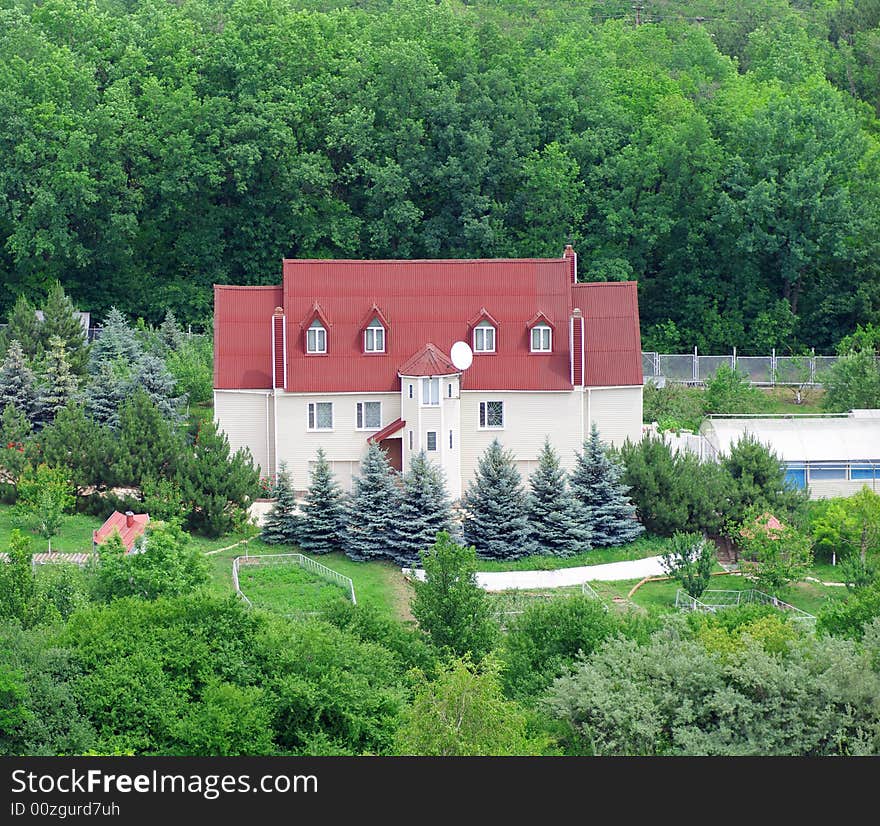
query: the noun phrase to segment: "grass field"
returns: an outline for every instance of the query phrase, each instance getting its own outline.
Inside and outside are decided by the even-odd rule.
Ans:
[[[103,524],[103,520],[82,514],[75,514],[65,518],[58,535],[52,538],[52,550],[56,552],[71,553],[86,553],[92,551],[92,532]],[[5,550],[8,546],[12,530],[19,527],[15,518],[13,506],[0,505],[0,550]],[[36,554],[48,551],[48,541],[26,529],[22,530],[33,539],[32,549]]]
[[[242,565],[239,569],[239,579],[241,590],[255,607],[290,614],[319,612],[339,600],[348,598],[346,592],[342,587],[310,573],[294,563],[279,564],[262,564]]]

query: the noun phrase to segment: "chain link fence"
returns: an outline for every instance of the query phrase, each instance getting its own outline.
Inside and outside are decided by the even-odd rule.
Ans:
[[[738,356],[735,351],[729,355],[700,355],[695,348],[692,354],[664,354],[647,351],[642,351],[642,362],[644,381],[652,381],[661,386],[666,382],[703,385],[724,365],[744,373],[752,385],[767,386],[820,386],[822,374],[839,359],[835,356],[808,355],[800,356],[777,356],[775,350],[768,356]]]

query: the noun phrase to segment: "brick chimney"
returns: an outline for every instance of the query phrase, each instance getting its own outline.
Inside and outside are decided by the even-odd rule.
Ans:
[[[571,317],[571,380],[573,386],[584,386],[584,324],[582,311],[577,307],[572,310]]]
[[[272,369],[273,381],[273,388],[285,388],[285,362],[286,358],[285,349],[285,320],[283,307],[275,307],[272,322],[272,333],[273,355]]]
[[[571,283],[577,283],[577,256],[573,249],[572,244],[566,244],[563,256],[567,261],[569,266]]]
[[[131,528],[134,524],[134,513],[130,510],[125,512],[126,522],[126,527]]]

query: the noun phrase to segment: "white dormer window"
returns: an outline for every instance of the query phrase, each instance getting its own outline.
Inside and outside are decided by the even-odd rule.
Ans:
[[[475,353],[488,353],[495,352],[496,346],[496,331],[494,326],[488,321],[482,321],[474,327],[473,336],[473,349]]]
[[[326,330],[318,319],[315,319],[307,330],[307,353],[327,353],[327,335]]]
[[[552,331],[548,324],[536,324],[531,331],[531,352],[551,352],[552,348]]]
[[[367,353],[385,353],[385,329],[378,319],[373,319],[364,331],[364,351]]]

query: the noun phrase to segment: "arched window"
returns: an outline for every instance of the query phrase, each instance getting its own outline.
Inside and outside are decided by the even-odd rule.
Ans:
[[[375,317],[369,324],[364,331],[364,352],[369,353],[385,353],[385,329],[381,322]]]
[[[319,320],[315,319],[307,330],[307,346],[306,348],[308,353],[327,353],[327,331]]]
[[[475,353],[490,353],[495,352],[496,346],[496,328],[488,321],[485,320],[480,322],[474,327],[473,334],[473,349]]]
[[[531,352],[551,352],[552,348],[552,330],[548,324],[536,324],[531,330]]]

